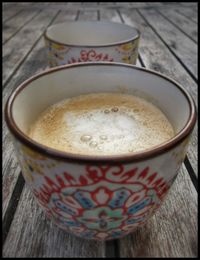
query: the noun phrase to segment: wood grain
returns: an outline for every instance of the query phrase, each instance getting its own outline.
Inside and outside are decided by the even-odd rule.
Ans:
[[[178,30],[180,30],[196,43],[197,43],[198,39],[197,34],[197,23],[196,25],[189,19],[183,16],[179,13],[177,12],[173,9],[166,8],[164,9],[160,8],[159,10],[158,8],[159,13],[160,13],[167,19],[173,23],[173,25],[174,25],[180,29]]]
[[[186,8],[182,9],[178,8],[175,8],[175,11],[181,14],[189,19],[195,23],[197,23],[198,17],[197,11],[198,9],[197,3],[195,3],[196,5],[192,8]]]
[[[98,15],[97,16],[97,11],[87,11],[81,10],[79,13],[78,21],[79,20],[84,21],[88,20],[93,21],[97,21]]]
[[[183,86],[193,97],[197,105],[197,85],[196,83],[185,70],[177,60],[170,52],[166,46],[160,40],[155,33],[148,25],[145,21],[139,14],[136,10],[133,11],[121,11],[122,18],[126,24],[138,27],[141,32],[141,39],[139,49],[140,55],[146,67],[160,72],[170,77],[175,80]],[[188,151],[188,157],[197,176],[197,124],[194,130]]]
[[[20,14],[21,11],[22,13],[22,9],[16,8],[13,6],[6,6],[3,10],[2,14],[3,20],[2,18],[3,22],[4,23],[15,17],[16,15]]]
[[[3,121],[3,152],[4,150],[3,157],[3,218],[6,211],[13,191],[18,178],[20,172],[20,168],[16,159],[14,149],[12,143],[11,137],[6,126],[5,121]],[[3,91],[3,108],[5,107],[5,103],[12,90],[23,81],[40,69],[46,67],[45,54],[43,46],[44,44],[42,40],[35,48],[32,52],[29,58],[17,72],[12,78],[12,80]]]
[[[3,85],[5,85],[13,74],[31,51],[34,46],[40,38],[45,28],[50,24],[52,20],[58,12],[59,11],[50,11],[46,11],[41,13],[36,17],[20,31],[17,35],[12,38],[12,41],[8,41],[7,44],[3,45],[3,68],[4,66],[3,75]]]
[[[148,22],[151,27],[156,31],[166,44],[173,53],[179,60],[182,64],[191,74],[194,78],[197,78],[197,45],[177,28],[157,12],[156,11],[151,9],[149,10],[140,9],[140,12],[143,16]]]
[[[4,44],[12,37],[21,29],[30,21],[37,15],[39,14],[39,10],[31,12],[27,10],[24,10],[21,12],[12,19],[3,24],[3,44]]]
[[[179,174],[166,199],[161,207],[151,219],[149,219],[145,225],[137,230],[132,234],[120,240],[120,247],[121,257],[133,258],[138,257],[158,257],[162,258],[167,257],[197,257],[197,193],[193,186],[184,166],[179,170]]]
[[[120,17],[119,16],[117,11],[112,9],[113,10],[100,10],[100,20],[103,21],[107,21],[116,22],[120,23],[121,21]]]
[[[20,168],[16,159],[11,137],[6,126],[5,121],[3,121],[3,152],[4,150],[3,157],[3,216],[4,216],[8,206],[9,202],[20,172]],[[5,103],[12,90],[16,87],[23,81],[34,74],[36,72],[47,66],[45,59],[44,44],[42,40],[36,45],[29,57],[20,68],[17,72],[12,78],[12,80],[6,87],[3,92],[3,107],[5,107]]]

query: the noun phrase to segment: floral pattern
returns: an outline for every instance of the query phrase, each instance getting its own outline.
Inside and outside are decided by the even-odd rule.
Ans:
[[[49,64],[50,67],[80,62],[101,61],[108,61],[123,62],[131,64],[136,64],[138,53],[138,48],[139,40],[137,39],[131,42],[117,46],[103,47],[94,48],[86,47],[88,48],[72,47],[68,47],[64,45],[53,42],[45,38],[45,45],[46,45]]]
[[[138,50],[139,40],[137,39],[132,42],[121,45],[116,48],[117,52],[122,55],[122,61],[126,63],[132,64],[136,64],[136,62],[138,55]]]
[[[68,64],[79,62],[97,61],[113,61],[113,58],[109,57],[109,55],[107,54],[99,53],[97,52],[93,49],[92,49],[88,51],[86,50],[81,50],[80,53],[80,57],[76,59],[77,58],[72,57],[69,61],[68,59]]]
[[[48,158],[39,153],[34,151],[18,142],[16,142],[16,147],[18,151],[18,158],[20,162],[24,176],[38,202],[44,210],[48,218],[52,220],[60,227],[68,232],[87,239],[106,240],[123,237],[124,235],[128,234],[144,223],[161,205],[170,187],[176,178],[178,165],[177,156],[180,156],[183,161],[182,153],[185,153],[189,139],[187,139],[174,149],[163,156],[164,160],[159,159],[160,164],[156,168],[157,160],[149,161],[148,165],[144,163],[131,164],[97,165],[78,165]],[[169,161],[170,159],[170,174],[166,174],[169,170]]]

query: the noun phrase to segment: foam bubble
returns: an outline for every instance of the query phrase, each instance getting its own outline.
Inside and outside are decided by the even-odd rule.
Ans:
[[[95,147],[99,144],[98,143],[94,141],[93,141],[89,143],[89,146],[94,148]]]
[[[80,139],[82,140],[80,141],[86,142],[90,141],[92,138],[92,136],[90,135],[82,135]]]
[[[107,140],[109,138],[105,135],[101,135],[98,137],[102,140]]]
[[[103,147],[99,145],[97,148],[98,148],[98,151],[102,151],[103,149]]]
[[[104,111],[105,114],[109,114],[110,112],[110,110],[106,109]]]
[[[113,112],[118,112],[119,108],[118,110],[118,107],[114,107],[110,110]]]

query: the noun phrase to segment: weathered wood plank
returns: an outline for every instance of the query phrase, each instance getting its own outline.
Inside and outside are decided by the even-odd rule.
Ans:
[[[8,130],[6,126],[4,120],[3,125],[3,181],[3,217],[5,213],[11,196],[11,195],[16,183],[18,176],[19,176],[20,168],[17,161],[15,157],[10,135],[8,134]],[[32,75],[35,71],[45,67],[46,65],[43,47],[44,44],[41,40],[38,45],[34,49],[28,60],[24,63],[17,73],[13,76],[12,80],[6,87],[3,92],[3,107],[5,107],[5,103],[12,90],[20,83],[27,78]]]
[[[36,203],[36,202],[26,185],[21,196],[16,212],[3,248],[3,256],[6,257],[95,257],[103,257],[105,253],[104,243],[93,241],[88,240],[80,239],[69,234],[61,230],[54,224],[47,219],[42,211]]]
[[[154,10],[144,10],[140,9],[140,12],[149,24],[160,36],[169,48],[176,56],[179,60],[191,74],[193,77],[197,78],[197,44],[196,44],[178,29],[164,18],[157,12]]]
[[[12,37],[24,26],[29,22],[37,15],[39,14],[39,10],[30,12],[31,11],[25,10],[21,12],[12,19],[11,19],[7,22],[3,24],[3,44],[4,44]]]
[[[159,7],[169,8],[176,7],[176,8],[180,7],[180,3],[178,2],[130,2],[126,3],[122,2],[117,2],[117,7],[120,6],[122,8],[124,8],[125,5],[127,5],[131,8],[137,9],[138,8],[161,8]],[[194,4],[193,6],[191,2],[190,6],[193,7],[194,7]],[[182,5],[181,7],[183,7]]]
[[[143,18],[139,15],[137,11],[121,11],[122,18],[126,24],[133,26],[138,27],[141,32],[141,39],[139,49],[141,55],[146,65],[150,68],[158,71],[172,78],[181,84],[185,88],[188,90],[193,97],[197,105],[197,85],[191,77],[186,73],[185,69],[181,66],[177,60],[170,52],[155,33],[148,25]]]
[[[160,8],[158,9],[157,9],[164,17],[170,21],[184,33],[193,40],[197,43],[198,39],[197,34],[197,23],[195,26],[194,24],[191,20],[183,16],[177,12],[170,8],[170,9],[165,8],[165,9]]]
[[[196,2],[196,6],[195,6],[192,8],[175,8],[175,11],[183,15],[192,21],[196,23],[197,23],[198,18],[198,14],[197,9],[198,11],[198,6]]]
[[[132,234],[120,240],[120,247],[121,257],[161,257],[159,258],[168,257],[197,257],[197,193],[193,186],[184,166],[179,170],[179,174],[168,195],[168,196],[161,207],[151,219],[149,219],[145,225],[137,230]]]
[[[63,23],[69,21],[73,21],[77,19],[78,12],[74,10],[62,10],[64,11],[60,11],[59,15],[56,18],[53,23],[54,24]]]
[[[24,60],[28,54],[29,54],[32,49],[34,45],[39,39],[41,37],[44,30],[51,22],[52,20],[58,12],[59,11],[46,11],[41,13],[36,17],[28,24],[17,34],[12,38],[12,40],[7,42],[3,47],[3,85],[5,85],[16,70]]]
[[[121,21],[121,20],[116,10],[112,9],[113,10],[100,10],[100,20],[103,21],[107,21],[116,22],[120,23]]]
[[[189,7],[196,8],[198,7],[198,3],[196,2],[179,2],[179,4],[185,7]]]
[[[2,13],[3,19],[3,23],[4,23],[13,18],[17,15],[21,13],[19,12],[22,12],[22,9],[16,8],[13,7],[15,6],[11,6],[11,9],[8,5],[3,11]]]
[[[87,21],[85,20],[97,21],[98,17],[97,11],[96,10],[94,11],[95,10],[87,11],[81,10],[79,13],[79,15],[78,20]]]
[[[8,3],[7,1],[6,6],[6,8],[10,8],[14,7],[14,8],[19,10],[19,8],[23,8],[23,10],[32,9],[38,6],[39,3],[29,2],[12,2]]]
[[[14,149],[12,143],[11,137],[6,126],[5,121],[3,121],[3,218],[8,207],[9,202],[20,172],[20,168],[17,161],[15,157]],[[12,90],[23,81],[40,69],[46,67],[45,55],[43,46],[44,44],[42,40],[36,45],[29,58],[21,67],[17,72],[12,78],[12,80],[6,87],[3,92],[3,108],[5,107],[5,103]]]
[[[8,206],[9,202],[17,181],[20,172],[20,168],[16,159],[10,135],[6,126],[5,121],[3,121],[3,219]],[[43,39],[41,39],[36,45],[33,49],[31,53],[27,58],[20,68],[16,73],[3,91],[3,108],[5,107],[5,103],[8,97],[11,93],[14,88],[16,87],[22,82],[37,72],[41,71],[47,67],[47,59],[45,51]],[[54,22],[54,23],[58,23],[67,20],[74,20],[77,15],[77,12],[72,12],[66,11],[68,12],[61,12]]]

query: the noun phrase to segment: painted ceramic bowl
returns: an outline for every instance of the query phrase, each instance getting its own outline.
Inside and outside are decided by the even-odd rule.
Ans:
[[[136,64],[138,53],[138,47],[140,34],[137,29],[124,24],[109,22],[79,21],[74,22],[69,22],[50,26],[44,33],[45,43],[47,50],[49,66],[52,67],[60,65],[82,62],[99,61],[120,62],[132,64]]]
[[[180,166],[184,159],[189,140],[196,120],[195,104],[189,94],[176,82],[156,72],[127,64],[106,62],[108,63],[82,63],[62,66],[47,70],[29,79],[23,83],[11,94],[6,105],[5,112],[6,121],[13,137],[13,141],[18,159],[26,182],[32,191],[36,199],[48,217],[64,230],[81,237],[90,239],[105,240],[119,238],[130,233],[143,224],[160,207],[177,175]],[[167,116],[175,128],[176,134],[171,140],[142,152],[111,156],[99,156],[72,154],[56,150],[37,143],[27,136],[28,128],[41,112],[49,106],[63,99],[79,95],[100,92],[113,92],[134,94],[150,100],[158,106]]]

